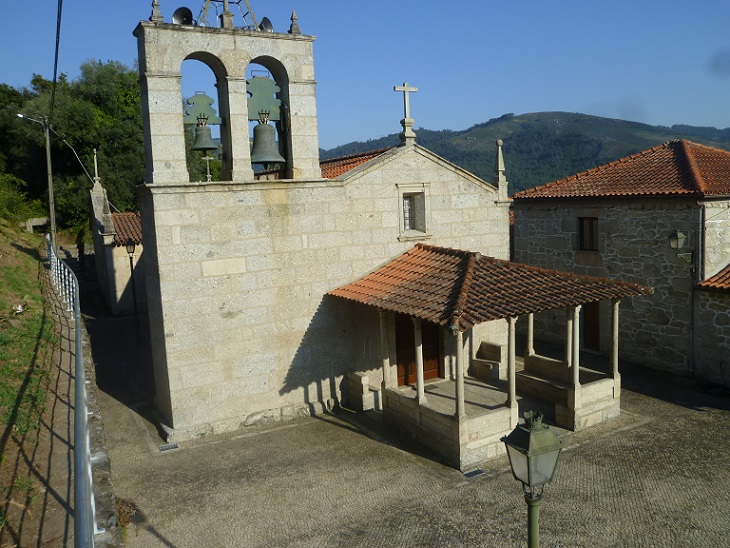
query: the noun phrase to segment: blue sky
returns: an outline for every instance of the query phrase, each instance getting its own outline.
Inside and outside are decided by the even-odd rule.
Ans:
[[[726,0],[614,0],[607,2],[580,0],[463,1],[411,0],[358,2],[342,0],[248,0],[258,20],[268,16],[277,31],[287,32],[292,9],[297,12],[302,33],[316,36],[315,55],[320,144],[325,149],[356,140],[374,139],[401,130],[399,121],[403,116],[402,96],[392,89],[406,81],[420,90],[410,98],[415,128],[462,129],[509,112],[517,114],[540,111],[579,112],[658,125],[686,124],[730,128],[730,2]],[[136,39],[131,35],[139,20],[150,17],[151,0],[64,1],[58,70],[76,78],[80,64],[87,59],[118,60],[132,67],[137,55]],[[34,72],[52,78],[57,1],[41,0],[21,4],[28,13],[6,19],[0,38],[0,81],[15,87],[27,86]],[[207,74],[186,62],[183,73],[184,92],[204,91],[215,95]],[[204,1],[160,0],[162,14],[168,22],[176,8],[187,5],[197,18]],[[233,6],[236,27],[244,24],[237,7]]]

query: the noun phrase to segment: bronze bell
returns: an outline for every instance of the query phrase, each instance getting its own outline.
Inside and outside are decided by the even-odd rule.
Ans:
[[[278,144],[276,140],[276,131],[274,127],[260,120],[258,124],[254,127],[253,138],[253,144],[251,154],[251,163],[273,164],[274,163],[284,163],[287,161],[280,155]]]
[[[202,151],[207,154],[208,151],[217,150],[218,146],[212,138],[211,130],[209,126],[205,125],[198,125],[196,128],[196,132],[195,141],[191,148],[193,150]]]

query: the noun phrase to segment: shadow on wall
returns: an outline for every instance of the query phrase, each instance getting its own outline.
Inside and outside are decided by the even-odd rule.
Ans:
[[[304,400],[311,412],[315,410],[314,405],[318,402],[326,403],[331,399],[338,403],[341,398],[346,398],[346,383],[344,377],[350,371],[371,369],[379,367],[379,331],[377,311],[325,295],[321,301],[306,330],[296,352],[279,393],[283,395],[299,390],[303,391]]]
[[[86,312],[85,325],[90,339],[93,359],[96,371],[96,381],[100,389],[131,409],[151,401],[154,391],[154,378],[148,328],[148,320],[146,315],[113,317],[98,309],[93,315]]]

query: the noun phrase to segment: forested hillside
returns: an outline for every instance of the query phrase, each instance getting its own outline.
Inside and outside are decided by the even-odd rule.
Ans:
[[[497,139],[504,140],[503,150],[511,193],[555,180],[617,159],[673,139],[688,139],[692,141],[730,150],[730,129],[703,128],[684,125],[668,127],[656,126],[579,114],[556,112],[544,112],[519,115],[507,114],[461,131],[434,131],[421,128],[416,131],[416,142],[454,163],[489,181],[493,179],[493,165]],[[321,158],[332,158],[397,145],[399,140],[395,133],[379,139],[352,143],[321,152]]]
[[[50,140],[57,221],[59,228],[82,227],[88,223],[88,192],[92,185],[91,177],[84,173],[82,163],[93,176],[94,150],[98,153],[99,173],[113,205],[122,210],[137,210],[135,187],[144,181],[144,154],[141,101],[137,71],[116,62],[89,61],[82,65],[79,77],[71,82],[61,74],[54,93],[52,83],[35,74],[28,86],[20,90],[0,83],[0,197],[15,219],[40,216],[47,211],[47,174],[43,121],[51,116]],[[418,128],[416,141],[439,155],[487,180],[492,180],[496,139],[503,139],[510,193],[583,171],[670,140],[682,138],[730,150],[730,130],[682,125],[662,127],[573,113],[543,112],[519,115],[507,114],[463,130],[431,130]],[[351,143],[320,152],[323,160],[397,145],[400,141],[395,133],[378,139]],[[189,128],[187,138],[190,180],[204,180],[206,168],[199,152],[190,152],[193,132]],[[221,161],[211,162],[212,179],[217,180]],[[56,100],[51,110],[51,96]]]

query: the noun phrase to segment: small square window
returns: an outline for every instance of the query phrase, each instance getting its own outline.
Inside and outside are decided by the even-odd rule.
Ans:
[[[403,195],[403,231],[417,231],[426,232],[425,221],[425,199],[423,193],[408,193]]]
[[[578,249],[582,251],[598,251],[598,218],[594,217],[579,217]]]
[[[398,195],[398,206],[399,230],[398,241],[420,241],[429,239],[431,237],[427,232],[429,200],[429,187],[428,183],[406,183],[402,184],[396,184]]]

